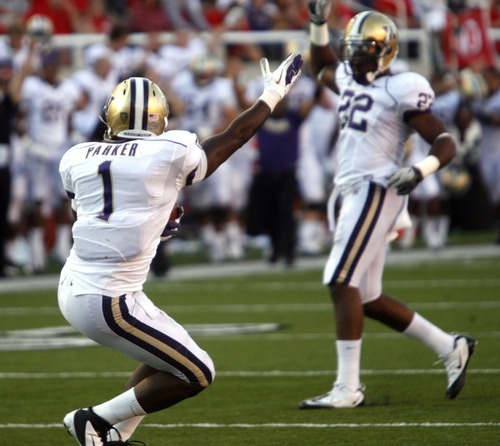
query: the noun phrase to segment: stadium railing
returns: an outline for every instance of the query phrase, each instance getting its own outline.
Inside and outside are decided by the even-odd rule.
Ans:
[[[429,70],[431,66],[429,44],[430,46],[429,35],[422,29],[409,29],[401,28],[400,33],[400,56],[408,61],[411,69],[426,76],[430,75]],[[280,30],[278,31],[240,32],[227,32],[220,35],[221,43],[220,50],[223,51],[226,45],[235,44],[252,44],[281,43],[286,44],[293,41],[299,42],[307,41],[309,35],[304,31]],[[95,43],[102,43],[106,41],[106,34],[72,34],[70,35],[54,35],[53,40],[55,46],[69,48],[72,53],[73,66],[71,68],[75,70],[83,67],[83,51],[89,45]],[[132,33],[129,39],[130,44],[145,44],[148,40],[148,33]],[[490,38],[495,42],[500,42],[500,28],[491,28],[489,32]],[[161,33],[160,38],[163,43],[168,43],[172,41],[173,33]],[[410,42],[417,46],[417,51],[412,51],[412,55],[407,53],[407,49]],[[208,32],[200,34],[207,38],[212,38]]]

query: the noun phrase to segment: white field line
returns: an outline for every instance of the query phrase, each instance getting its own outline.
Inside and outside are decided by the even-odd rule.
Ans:
[[[336,335],[332,332],[330,333],[266,333],[252,334],[252,341],[304,341],[317,340],[322,341],[334,339]],[[377,333],[363,333],[363,339],[382,340],[405,340],[409,339],[398,332],[379,332]],[[224,337],[222,336],[213,336],[204,338],[204,342],[207,342],[211,340],[221,341],[222,340],[226,341],[249,340],[248,335],[239,335],[236,334]],[[477,339],[494,338],[500,337],[500,331],[492,331],[490,332],[485,332],[463,333],[464,334],[469,334]]]
[[[278,268],[270,268],[267,262],[260,260],[229,263],[221,265],[205,264],[177,266],[172,269],[167,280],[160,278],[151,278],[148,283],[155,286],[171,286],[178,282],[182,282],[185,286],[187,281],[226,277],[240,277],[257,274],[266,274],[281,273],[285,270]],[[390,251],[387,256],[386,264],[402,267],[410,267],[419,263],[430,264],[437,262],[449,261],[465,263],[469,265],[472,270],[475,266],[475,259],[482,259],[483,264],[488,258],[494,263],[500,256],[500,252],[497,245],[482,245],[475,245],[447,247],[440,252],[436,253],[424,249],[410,250],[406,252]],[[55,275],[49,276],[37,276],[8,279],[0,281],[0,294],[15,291],[53,289],[57,287],[59,277]],[[321,271],[326,263],[327,257],[322,256],[317,258],[299,258],[294,270],[316,270]],[[321,274],[318,274],[318,284],[320,287]]]
[[[500,278],[472,279],[450,279],[439,278],[435,279],[416,280],[408,279],[404,279],[384,280],[384,287],[417,288],[474,288],[478,286],[496,286],[500,285]],[[322,285],[320,276],[318,276],[318,281],[306,281],[294,282],[292,278],[286,281],[268,282],[256,282],[245,284],[245,289],[252,290],[302,290],[306,291],[326,288],[326,286]],[[240,290],[242,285],[234,283],[219,284],[203,283],[188,283],[170,282],[166,281],[161,283],[157,282],[153,282],[150,284],[156,288],[166,288],[174,290],[177,292],[182,291],[190,292],[193,289],[201,289],[209,291],[227,291]]]
[[[288,312],[317,312],[330,311],[332,307],[330,302],[316,304],[302,303],[272,304],[246,304],[204,305],[174,305],[163,308],[170,314],[179,313],[251,313]],[[460,310],[487,310],[500,309],[500,300],[496,301],[445,302],[422,302],[408,303],[409,306],[416,310],[433,310],[437,311]],[[8,307],[0,308],[0,316],[23,316],[60,314],[59,308],[55,307]]]
[[[409,279],[393,280],[388,280],[384,281],[384,287],[389,288],[452,288],[475,288],[479,286],[486,287],[498,287],[500,284],[500,279],[496,278],[474,279],[454,279],[436,278],[438,279],[414,280]],[[241,289],[241,285],[236,283],[217,284],[202,282],[187,282],[171,280],[165,280],[161,282],[156,280],[147,282],[147,288],[153,288],[157,290],[170,290],[179,293],[191,293],[196,290],[223,292],[233,292]],[[298,291],[325,290],[326,294],[326,287],[321,282],[321,275],[318,274],[318,281],[306,281],[294,282],[293,277],[286,281],[268,282],[262,282],[246,283],[245,289],[253,291],[269,290],[274,291]],[[48,278],[43,282],[37,283],[31,279],[22,281],[18,280],[3,282],[0,281],[0,295],[15,291],[16,292],[45,289],[57,289],[57,281],[54,277],[51,282]]]
[[[98,345],[87,338],[74,336],[57,336],[53,338],[40,336],[35,338],[19,337],[15,337],[15,332],[12,332],[12,338],[0,336],[0,351],[54,350],[59,349],[93,347]],[[251,334],[251,338],[252,342],[270,342],[313,341],[330,342],[335,339],[334,333],[307,333],[301,334],[271,333],[267,334],[255,332]],[[204,342],[208,342],[211,340],[217,342],[225,341],[234,342],[242,341],[247,342],[249,339],[249,334],[223,333],[213,333],[198,331],[194,328],[192,330],[186,325],[187,330],[197,334],[195,336],[204,337]],[[391,341],[396,341],[408,339],[399,333],[393,332],[385,333],[367,333],[363,335],[363,339],[368,340]],[[496,338],[500,337],[500,332],[490,332],[480,333],[474,332],[474,338],[481,340],[488,338]]]
[[[230,423],[226,424],[216,423],[181,423],[163,424],[149,423],[141,424],[141,428],[160,429],[196,428],[205,429],[274,429],[278,428],[307,429],[327,429],[350,428],[434,428],[469,427],[473,428],[484,427],[500,427],[500,422],[482,422],[470,423],[448,422],[424,422],[420,423],[408,422],[400,422],[398,423],[330,423],[326,424],[316,423],[258,423],[254,424],[246,423]],[[0,429],[62,429],[62,424],[58,423],[36,424],[12,423],[0,424]]]
[[[130,372],[110,372],[4,372],[0,373],[0,379],[85,379],[108,378],[129,378]],[[217,377],[232,378],[260,378],[264,377],[275,378],[285,378],[329,376],[333,374],[333,370],[301,371],[290,371],[273,370],[269,371],[223,371],[217,372]],[[365,369],[360,372],[362,376],[405,376],[438,375],[446,374],[444,369],[405,369],[383,370]],[[470,368],[466,371],[470,375],[500,375],[500,369],[474,369]]]

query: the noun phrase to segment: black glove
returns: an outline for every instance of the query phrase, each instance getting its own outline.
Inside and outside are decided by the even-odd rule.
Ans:
[[[418,168],[413,166],[409,167],[405,167],[400,169],[394,174],[390,177],[388,182],[388,186],[396,188],[398,195],[406,195],[413,191],[419,183],[423,180],[423,176],[421,172]]]
[[[320,25],[326,22],[329,16],[331,9],[331,0],[311,0],[308,4],[309,16],[311,22],[317,25]]]

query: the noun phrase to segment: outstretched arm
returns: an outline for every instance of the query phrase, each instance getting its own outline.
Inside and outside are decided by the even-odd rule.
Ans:
[[[313,72],[321,83],[338,93],[338,89],[335,82],[335,71],[338,64],[338,57],[329,43],[329,34],[327,20],[331,10],[331,0],[312,0],[308,3],[310,22],[310,44],[311,66]]]
[[[228,128],[222,132],[206,139],[201,144],[207,156],[207,172],[205,178],[209,176],[237,150],[245,144],[258,130],[262,126],[276,106],[285,96],[301,74],[302,59],[300,55],[291,54],[274,72],[270,71],[269,64],[266,58],[261,59],[261,68],[264,81],[264,91],[257,101],[249,108],[232,121]]]

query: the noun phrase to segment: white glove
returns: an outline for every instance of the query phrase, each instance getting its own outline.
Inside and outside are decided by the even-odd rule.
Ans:
[[[300,69],[303,63],[301,55],[292,53],[280,65],[274,72],[270,71],[269,63],[266,58],[262,58],[260,62],[262,74],[264,81],[264,90],[259,99],[266,103],[270,108],[272,112],[275,107],[285,96],[301,74],[301,70]]]
[[[308,2],[308,6],[310,21],[316,25],[320,25],[326,22],[330,14],[331,8],[332,0],[312,0]]]
[[[406,195],[413,191],[416,187],[423,179],[423,175],[421,170],[414,166],[409,167],[405,167],[400,169],[394,174],[390,177],[388,182],[388,186],[396,188],[398,195]]]

